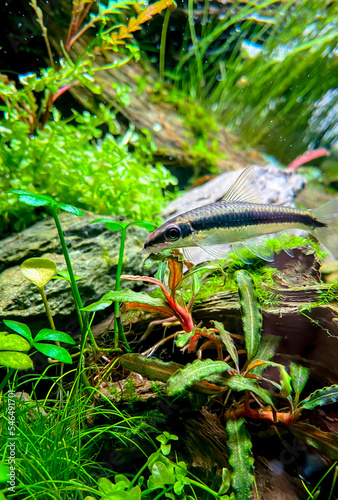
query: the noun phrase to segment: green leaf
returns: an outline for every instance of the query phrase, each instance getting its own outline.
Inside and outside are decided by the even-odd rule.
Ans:
[[[56,265],[54,261],[50,259],[44,258],[30,258],[21,263],[21,271],[23,275],[26,279],[34,284],[39,288],[43,288],[52,278],[56,272]]]
[[[175,484],[175,476],[172,470],[166,466],[162,461],[156,461],[152,466],[151,473],[152,473],[150,477],[147,482],[147,487],[150,489],[164,488],[166,485]]]
[[[10,470],[9,466],[2,462],[0,462],[0,483],[5,483],[9,480],[9,476]]]
[[[251,448],[252,446],[250,436],[246,429],[244,417],[237,420],[228,419],[226,424],[227,440],[227,444],[230,456],[229,460],[232,470],[231,478],[232,482],[232,487],[235,493],[236,500],[247,500],[251,497],[252,484],[254,479],[253,472],[253,466],[254,460],[252,456]]]
[[[273,398],[270,393],[266,390],[260,387],[257,382],[251,379],[246,378],[240,375],[234,375],[229,377],[223,382],[227,383],[225,384],[235,391],[239,391],[248,390],[253,392],[259,396],[263,401],[272,406],[274,406],[274,402]]]
[[[192,363],[187,365],[183,368],[176,371],[170,378],[166,385],[166,391],[169,396],[173,396],[182,392],[194,383],[216,373],[220,373],[232,369],[228,364],[221,361],[214,361],[209,359],[207,360],[196,360]]]
[[[0,352],[0,365],[2,366],[19,370],[24,370],[33,369],[33,363],[31,359],[28,355],[21,352],[6,351],[4,352]]]
[[[294,405],[297,406],[299,399],[301,393],[305,386],[308,379],[310,373],[310,369],[301,365],[291,362],[290,365],[290,373],[293,387],[295,395],[294,400]]]
[[[117,291],[109,291],[102,297],[102,301],[110,300],[122,303],[134,303],[145,304],[149,305],[153,307],[166,307],[166,303],[164,299],[160,298],[153,297],[148,294],[144,292],[137,292],[127,289]]]
[[[9,190],[8,193],[18,194],[19,195],[18,199],[23,203],[32,206],[34,206],[55,205],[56,203],[53,199],[47,196],[43,195],[38,195],[27,191],[19,190]]]
[[[335,403],[338,399],[338,385],[334,385],[317,390],[311,394],[305,399],[299,403],[298,408],[301,409],[308,409],[306,410],[312,409],[318,406],[327,405],[325,404]]]
[[[72,359],[70,355],[67,350],[61,347],[50,344],[33,343],[33,347],[38,350],[38,351],[55,360],[66,363],[71,364],[72,364]]]
[[[33,342],[31,332],[28,326],[20,322],[15,321],[11,320],[3,320],[4,324],[11,329],[17,333],[18,333],[28,340],[31,344]]]
[[[58,203],[57,206],[64,211],[71,213],[75,215],[80,216],[84,215],[84,213],[79,209],[78,208],[68,204],[62,203]]]
[[[150,380],[156,380],[164,382],[167,382],[170,377],[179,369],[183,367],[182,365],[174,362],[167,362],[154,358],[147,358],[141,354],[131,353],[122,355],[119,359],[121,365],[128,370],[138,373],[144,377],[148,378]],[[165,442],[169,439],[176,439],[171,435],[167,436],[163,433],[155,439]]]
[[[264,361],[265,365],[263,365],[263,369],[264,369],[268,366],[275,367],[279,369],[280,375],[280,380],[281,388],[280,396],[287,399],[290,394],[291,394],[292,390],[291,382],[291,378],[287,372],[284,366],[281,364],[269,361]]]
[[[61,279],[68,281],[70,284],[71,282],[71,280],[68,271],[57,271],[57,275],[59,276],[54,276],[53,279]],[[75,282],[83,279],[85,278],[78,276],[74,275]]]
[[[252,362],[255,360],[269,361],[274,355],[281,341],[281,337],[273,335],[263,335],[260,342],[259,347],[254,358],[253,358]],[[261,375],[264,369],[265,369],[264,365],[253,368],[254,369],[250,372],[257,375]]]
[[[123,222],[115,221],[111,219],[107,218],[99,218],[101,219],[96,219],[93,221],[91,221],[91,224],[96,223],[105,223],[107,229],[111,230],[112,231],[119,231],[123,229],[123,228],[127,226],[127,224]]]
[[[256,354],[261,340],[262,316],[252,280],[249,274],[245,270],[240,270],[235,273],[238,289],[242,314],[242,320],[247,352],[247,358],[250,362]]]
[[[34,339],[34,343],[41,341],[50,340],[62,342],[72,344],[76,344],[76,343],[70,335],[64,332],[45,328],[40,330]]]
[[[239,363],[237,350],[232,338],[231,337],[229,332],[224,329],[224,325],[218,321],[214,321],[214,323],[215,327],[219,330],[219,334],[229,354],[237,367],[238,367],[238,361]]]
[[[138,226],[143,228],[149,231],[152,231],[158,226],[153,223],[148,221],[140,220],[139,221],[135,221],[130,223],[130,225],[134,226]]]
[[[102,300],[95,302],[81,309],[81,310],[89,312],[93,312],[106,309],[108,307],[112,304],[112,301]]]
[[[294,424],[289,426],[289,430],[300,440],[324,453],[326,455],[334,460],[338,460],[338,435],[331,433],[322,431],[314,426],[303,422],[298,422]]]
[[[222,482],[218,492],[218,495],[223,495],[229,490],[231,479],[231,475],[230,470],[224,467],[222,470]]]
[[[26,339],[19,335],[13,334],[7,334],[7,332],[0,332],[0,351],[11,351],[13,350],[21,352],[29,351],[31,347],[30,343]]]

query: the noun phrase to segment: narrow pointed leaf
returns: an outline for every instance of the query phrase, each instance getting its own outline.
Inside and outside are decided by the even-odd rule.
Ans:
[[[262,317],[260,307],[257,298],[252,280],[249,274],[245,270],[236,271],[236,278],[238,286],[242,316],[243,329],[244,333],[247,352],[247,358],[250,362],[256,354],[260,344],[262,323]]]
[[[246,378],[240,375],[234,375],[229,377],[225,381],[226,385],[235,391],[239,391],[248,390],[255,393],[257,395],[266,403],[274,407],[274,402],[273,398],[270,393],[266,390],[260,387],[257,382],[251,379]]]
[[[6,326],[22,336],[28,340],[28,342],[32,343],[32,337],[31,332],[28,326],[20,322],[15,321],[11,320],[3,320],[3,321]]]
[[[37,342],[41,341],[50,340],[62,342],[72,344],[74,345],[76,343],[70,335],[64,332],[44,328],[40,330],[34,339],[34,344]]]
[[[291,362],[290,365],[290,372],[292,383],[293,389],[295,394],[294,401],[295,406],[299,405],[298,404],[299,398],[301,393],[305,386],[310,374],[310,369],[301,365]]]
[[[6,334],[6,332],[0,332],[0,351],[16,351],[25,352],[30,350],[31,346],[29,342],[26,339],[19,335],[13,334]]]
[[[75,215],[80,216],[84,215],[84,213],[79,209],[78,208],[68,204],[62,203],[58,203],[58,207],[64,211],[71,213]]]
[[[318,406],[327,405],[325,404],[335,403],[338,399],[338,385],[333,385],[331,386],[322,388],[310,394],[307,398],[303,400],[299,403],[298,408],[305,409],[312,409]]]
[[[291,378],[287,372],[284,366],[281,364],[269,361],[264,361],[264,364],[263,369],[269,366],[278,368],[280,375],[281,392],[280,393],[281,397],[288,398],[292,391],[291,380]],[[261,360],[256,360],[252,363],[257,363]],[[250,367],[249,365],[248,370]],[[252,373],[254,370],[253,368]]]
[[[289,426],[290,431],[300,440],[324,453],[326,455],[334,460],[338,460],[338,435],[331,433],[322,431],[314,426],[303,422],[298,422],[293,425]]]
[[[101,310],[103,310],[110,306],[112,303],[112,301],[106,300],[102,300],[95,302],[81,309],[81,310],[89,312],[95,312]]]
[[[4,351],[6,352],[0,352],[0,366],[11,368],[18,370],[24,370],[33,369],[33,363],[30,357],[26,354],[22,352]]]
[[[34,346],[35,350],[36,349],[47,356],[55,360],[66,363],[71,364],[72,364],[72,359],[70,355],[67,351],[67,350],[61,347],[50,344],[47,344],[38,343],[34,344]]]
[[[232,487],[235,493],[236,500],[248,500],[251,496],[252,485],[254,480],[253,471],[253,465],[254,461],[251,450],[252,446],[250,436],[245,426],[245,422],[244,418],[237,419],[239,420],[228,419],[226,426],[227,438],[227,444],[230,456],[229,461],[232,471],[231,479]]]
[[[176,288],[180,282],[182,278],[183,270],[183,262],[178,260],[177,258],[171,258],[173,257],[166,259],[168,263],[169,271],[169,281],[168,285],[172,295],[173,297]]]
[[[219,334],[229,354],[237,367],[238,367],[238,361],[239,363],[237,350],[232,338],[231,337],[230,333],[224,329],[224,325],[218,321],[214,321],[214,323],[215,327],[219,330]]]
[[[274,355],[281,341],[281,337],[273,335],[263,335],[260,342],[257,352],[252,361],[257,360],[265,361],[269,361]],[[251,372],[257,375],[261,375],[264,369],[263,365],[254,368]]]
[[[92,221],[91,220],[91,224],[96,223],[105,223],[105,224],[107,228],[108,229],[112,231],[119,231],[123,229],[126,225],[127,224],[122,222],[111,220],[113,219],[105,218],[99,218],[101,219],[96,219]]]
[[[119,302],[123,303],[130,302],[142,304],[147,304],[154,307],[166,307],[166,302],[163,298],[153,297],[148,294],[144,292],[137,292],[127,289],[118,291],[109,291],[102,297],[101,301],[105,301],[110,300]]]
[[[196,360],[192,363],[179,370],[171,377],[166,386],[166,391],[169,396],[173,396],[182,392],[194,383],[216,373],[220,373],[232,369],[228,364],[221,361],[214,361],[209,359],[207,360]]]

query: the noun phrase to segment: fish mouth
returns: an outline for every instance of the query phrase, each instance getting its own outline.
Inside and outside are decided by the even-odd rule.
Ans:
[[[146,241],[144,245],[144,248],[146,252],[151,253],[159,253],[166,249],[167,247],[167,245],[165,244],[161,244],[153,245],[150,243],[149,243]]]

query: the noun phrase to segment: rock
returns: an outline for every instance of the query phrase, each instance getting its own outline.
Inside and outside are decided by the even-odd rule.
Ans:
[[[53,218],[47,218],[22,232],[3,240],[0,250],[0,319],[10,318],[18,320],[29,317],[45,316],[43,304],[36,286],[26,280],[21,274],[20,265],[26,259],[32,257],[44,257],[56,261],[58,271],[67,269],[65,263]],[[66,240],[71,260],[75,274],[84,278],[77,283],[84,305],[99,300],[106,291],[114,289],[116,269],[118,261],[120,238],[120,233],[107,230],[103,223],[90,224],[97,216],[87,212],[84,216],[78,217],[64,212],[59,215]],[[142,228],[130,227],[127,233],[123,270],[127,274],[144,274],[142,264],[146,255],[143,251],[143,244],[148,232]],[[53,315],[64,317],[75,311],[69,283],[63,280],[52,280],[46,287],[48,301]],[[121,282],[122,288],[125,283]]]
[[[295,197],[304,187],[306,182],[304,178],[293,171],[283,170],[272,164],[264,166],[260,165],[256,165],[257,177],[257,187],[259,191],[261,199],[261,203],[286,204],[292,204]],[[170,203],[164,212],[162,216],[169,218],[197,207],[218,201],[222,198],[243,170],[244,169],[230,172],[226,172],[220,175],[201,186],[195,188]]]

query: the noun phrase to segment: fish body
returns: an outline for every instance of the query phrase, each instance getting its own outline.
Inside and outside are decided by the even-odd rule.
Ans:
[[[249,167],[242,174],[221,201],[200,207],[194,209],[172,218],[150,234],[144,246],[148,252],[157,253],[169,248],[182,248],[186,259],[192,261],[204,259],[218,258],[224,258],[227,252],[229,243],[233,244],[233,249],[245,261],[243,254],[243,248],[248,249],[255,255],[269,261],[273,260],[272,251],[262,244],[260,237],[269,234],[276,234],[282,243],[281,232],[291,229],[300,229],[310,232],[320,240],[329,251],[338,257],[338,235],[329,227],[331,222],[338,217],[338,200],[333,200],[316,210],[307,210],[275,205],[257,203],[257,195],[254,184],[254,167]]]

